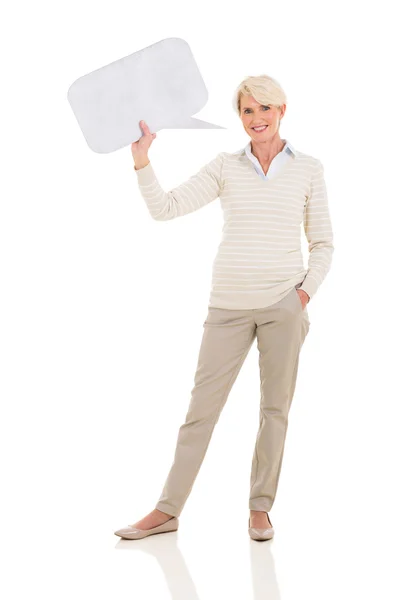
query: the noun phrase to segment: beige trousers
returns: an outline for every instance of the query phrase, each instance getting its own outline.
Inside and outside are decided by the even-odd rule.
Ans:
[[[208,315],[203,325],[204,329],[190,402],[185,421],[179,429],[174,460],[158,502],[156,508],[171,515],[179,516],[188,497],[205,455],[215,426],[242,365],[256,336],[259,353],[260,385],[261,396],[258,431],[251,468],[249,509],[269,512],[275,499],[281,468],[290,407],[295,388],[301,347],[309,330],[310,324],[306,306],[304,310],[296,288],[299,284],[278,302],[266,308],[237,310],[208,307]]]

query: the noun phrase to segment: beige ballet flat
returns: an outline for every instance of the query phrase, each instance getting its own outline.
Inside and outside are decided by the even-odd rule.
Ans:
[[[130,525],[115,532],[114,531],[115,535],[119,536],[124,539],[140,539],[154,534],[163,533],[174,531],[178,530],[179,522],[178,517],[173,517],[161,525],[150,529],[145,530],[136,528]]]
[[[250,537],[254,540],[258,541],[269,540],[273,538],[274,534],[274,528],[272,527],[272,523],[270,519],[269,520],[271,524],[271,527],[269,528],[264,529],[260,528],[254,528],[250,527],[250,517],[249,519],[248,526],[248,530]],[[269,519],[269,516],[267,512],[268,517]]]

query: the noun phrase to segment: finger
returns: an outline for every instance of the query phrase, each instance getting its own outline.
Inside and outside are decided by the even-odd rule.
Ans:
[[[142,128],[145,135],[149,135],[150,133],[149,128],[145,122],[145,121],[142,120],[140,123],[141,123]]]

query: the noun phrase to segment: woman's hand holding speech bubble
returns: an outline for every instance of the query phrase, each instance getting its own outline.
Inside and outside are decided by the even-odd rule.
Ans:
[[[131,150],[135,163],[135,168],[138,169],[142,168],[149,163],[148,155],[148,151],[153,141],[156,137],[156,133],[151,133],[146,123],[142,119],[139,123],[143,131],[143,135],[139,139],[139,140],[131,144]]]

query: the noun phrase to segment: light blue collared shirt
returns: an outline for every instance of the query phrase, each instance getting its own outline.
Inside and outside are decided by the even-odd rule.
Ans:
[[[244,151],[249,159],[253,164],[256,171],[262,179],[266,180],[274,177],[288,161],[293,159],[296,155],[296,150],[288,140],[284,139],[285,145],[281,152],[276,155],[271,162],[267,174],[264,173],[258,160],[251,150],[251,141],[242,149],[236,153],[240,153]]]

